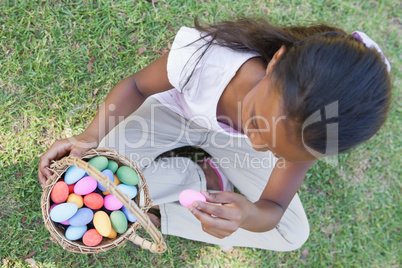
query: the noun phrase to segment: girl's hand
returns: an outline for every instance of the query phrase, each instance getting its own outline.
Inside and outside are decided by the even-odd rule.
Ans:
[[[243,196],[234,192],[226,191],[218,193],[210,193],[203,191],[202,192],[206,197],[207,202],[222,204],[220,205],[210,204],[198,201],[195,202],[188,208],[202,224],[202,229],[207,233],[220,239],[229,236],[239,228],[241,228],[249,216],[256,211],[255,205]]]
[[[80,157],[87,151],[93,148],[97,148],[98,144],[96,137],[88,134],[82,133],[82,134],[69,138],[55,141],[48,151],[43,154],[40,158],[38,173],[39,182],[43,189],[47,180],[52,174],[49,169],[51,160],[58,160],[68,155],[76,157]]]

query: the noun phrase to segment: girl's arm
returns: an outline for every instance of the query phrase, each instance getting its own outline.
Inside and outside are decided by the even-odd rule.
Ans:
[[[92,122],[85,131],[97,138],[98,144],[108,132],[109,133],[118,123],[138,109],[148,96],[171,89],[173,86],[169,83],[167,75],[167,61],[168,55],[166,54],[138,72],[124,79],[115,86],[106,98]]]
[[[167,75],[167,63],[168,53],[155,61],[140,71],[124,79],[115,86],[108,95],[100,107],[95,117],[86,130],[82,133],[73,137],[56,141],[47,152],[42,155],[40,159],[38,174],[39,181],[43,187],[48,177],[52,175],[48,168],[51,161],[60,159],[67,155],[81,157],[83,153],[92,148],[96,148],[106,134],[125,118],[138,109],[147,97],[153,94],[171,89],[173,86],[169,83]]]
[[[203,192],[206,196],[208,202],[223,204],[221,205],[215,205],[196,201],[189,209],[201,222],[204,231],[219,238],[223,238],[230,235],[239,228],[257,232],[263,232],[271,230],[276,227],[283,215],[289,204],[299,188],[303,180],[308,169],[313,165],[315,161],[305,162],[290,162],[280,163],[282,167],[278,167],[279,161],[278,161],[260,198],[257,202],[253,203],[248,200],[243,196],[232,192],[222,192],[214,194]]]
[[[302,162],[293,162],[285,161],[285,163],[280,163],[278,161],[262,194],[259,200],[254,203],[255,207],[254,215],[250,215],[248,220],[244,222],[242,228],[252,231],[258,232],[262,232],[270,230],[276,227],[294,196],[300,187],[308,170],[316,161]],[[266,217],[262,217],[258,215],[266,215]],[[278,167],[278,165],[283,166],[285,167]],[[259,218],[259,220],[251,220]]]

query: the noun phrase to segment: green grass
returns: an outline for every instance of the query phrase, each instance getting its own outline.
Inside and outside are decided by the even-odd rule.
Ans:
[[[147,1],[27,1],[4,1],[0,3],[0,258],[2,267],[31,267],[25,259],[34,259],[38,267],[152,267],[181,267],[186,266],[235,267],[397,267],[401,265],[401,158],[401,75],[402,5],[398,0],[368,1],[335,0],[283,1],[277,0],[267,1],[255,0],[233,1],[173,1],[161,0],[154,4]],[[77,134],[84,130],[102,101],[113,86],[121,79],[139,70],[160,55],[153,51],[168,47],[176,31],[183,25],[191,26],[193,18],[197,15],[202,21],[213,22],[234,17],[238,15],[263,16],[278,24],[308,23],[312,21],[322,21],[345,28],[349,32],[361,29],[379,43],[392,63],[393,101],[389,117],[385,125],[374,138],[347,154],[339,156],[339,165],[333,166],[321,161],[310,170],[300,192],[310,222],[311,236],[301,249],[287,254],[247,248],[237,248],[232,255],[224,255],[217,246],[166,236],[168,250],[162,255],[153,254],[128,242],[120,247],[101,254],[87,255],[69,253],[53,242],[43,224],[40,208],[41,189],[37,181],[37,167],[40,155],[57,139]],[[87,70],[91,56],[95,58],[92,71]],[[138,57],[140,46],[148,50]],[[94,89],[99,89],[95,96]]]

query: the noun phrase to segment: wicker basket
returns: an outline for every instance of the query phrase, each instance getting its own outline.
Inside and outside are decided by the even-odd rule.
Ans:
[[[154,253],[162,253],[167,249],[163,237],[156,227],[151,222],[146,213],[152,204],[145,178],[133,162],[129,159],[113,150],[107,149],[92,149],[83,155],[82,159],[71,157],[66,157],[52,164],[50,169],[53,171],[53,175],[48,179],[42,195],[41,202],[42,213],[45,225],[55,240],[67,251],[79,253],[96,253],[103,252],[118,246],[128,240]],[[74,165],[86,171],[88,175],[94,178],[108,189],[110,193],[117,197],[130,212],[137,217],[137,221],[133,223],[129,223],[127,231],[123,234],[119,234],[115,239],[103,238],[102,242],[96,247],[89,247],[78,241],[71,241],[66,239],[64,229],[56,226],[49,216],[50,202],[50,194],[53,187],[66,171],[69,167]],[[88,160],[96,156],[103,156],[118,163],[120,165],[129,166],[138,173],[139,177],[138,193],[134,200],[130,200],[127,195],[123,194],[120,189],[98,170],[90,165],[84,160]],[[150,235],[154,242],[148,240],[139,236],[135,232],[141,225]]]

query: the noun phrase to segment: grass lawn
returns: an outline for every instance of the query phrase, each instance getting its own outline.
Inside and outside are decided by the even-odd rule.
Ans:
[[[215,267],[398,267],[401,263],[401,158],[401,111],[402,29],[401,2],[396,0],[364,1],[340,0],[302,0],[182,1],[110,1],[104,0],[92,1],[28,0],[14,1],[2,0],[0,4],[0,262],[1,267],[31,267],[33,262],[39,267]],[[93,117],[97,108],[114,85],[123,78],[141,69],[160,55],[158,51],[168,48],[177,30],[183,25],[191,26],[195,15],[205,22],[213,22],[234,17],[238,15],[267,17],[273,22],[279,24],[304,24],[314,21],[320,21],[345,28],[349,32],[361,29],[378,42],[390,60],[392,66],[393,102],[387,123],[374,138],[350,152],[338,157],[339,164],[335,166],[323,161],[318,162],[309,172],[299,192],[310,222],[311,236],[302,248],[293,252],[282,253],[246,248],[236,248],[231,255],[224,255],[217,246],[166,236],[168,250],[162,255],[153,254],[128,242],[120,247],[101,254],[87,255],[69,253],[53,242],[43,224],[40,206],[41,188],[37,179],[37,167],[40,156],[55,140],[81,133]]]

